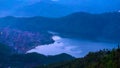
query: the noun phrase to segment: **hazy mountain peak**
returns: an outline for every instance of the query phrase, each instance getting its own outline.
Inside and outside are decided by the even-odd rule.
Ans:
[[[10,0],[12,1],[6,0],[1,0],[0,3],[0,16],[10,16],[8,15],[17,16],[38,16],[53,17],[59,17],[67,15],[71,13],[77,12],[79,11],[80,13],[80,11],[92,13],[99,13],[108,12],[117,11],[120,9],[119,5],[120,7],[120,1],[118,0],[103,0],[105,1],[101,0],[95,0],[97,1],[89,0],[76,0],[78,1],[71,0],[65,1],[67,0]],[[39,6],[35,6],[37,5],[39,4]],[[48,7],[45,7],[46,6]]]

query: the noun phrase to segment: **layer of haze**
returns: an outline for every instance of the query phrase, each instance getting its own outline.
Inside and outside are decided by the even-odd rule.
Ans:
[[[18,16],[16,15],[21,16],[19,15],[24,16],[46,16],[46,18],[48,14],[49,17],[56,16],[54,15],[58,16],[62,14],[62,15],[66,15],[72,13],[81,11],[82,12],[98,13],[109,12],[114,11],[118,11],[120,8],[120,0],[0,0],[0,16]],[[58,11],[60,11],[62,12],[56,12],[59,14],[55,15],[57,14],[54,11],[56,10],[59,9]],[[49,6],[53,6],[51,8],[47,7]],[[46,11],[44,10],[49,9],[51,10]],[[36,13],[35,11],[38,11],[36,10],[40,11]],[[40,9],[44,7],[45,7],[44,9]],[[44,13],[40,13],[42,12],[44,11]],[[27,11],[27,9],[28,9],[30,10]],[[52,13],[52,11],[54,12],[55,13]],[[50,11],[51,13],[51,14],[49,13]],[[28,12],[29,14],[26,13]],[[26,10],[24,10],[25,8]],[[63,11],[61,10],[65,10]],[[33,11],[30,11],[31,10]],[[33,14],[30,14],[31,13]]]

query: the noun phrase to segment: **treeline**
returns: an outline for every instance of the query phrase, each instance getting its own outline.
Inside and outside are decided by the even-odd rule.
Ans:
[[[46,65],[42,66],[35,67],[37,68],[120,68],[120,47],[119,47],[116,49],[109,50],[107,49],[101,50],[97,52],[90,52],[89,54],[82,58],[79,58],[69,62],[65,62],[61,63],[53,64],[45,66]]]

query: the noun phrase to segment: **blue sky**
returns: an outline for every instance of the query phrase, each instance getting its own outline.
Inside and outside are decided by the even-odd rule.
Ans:
[[[42,11],[42,12],[45,11],[44,13],[44,14],[41,13],[41,14],[37,12],[28,11],[27,10],[26,8],[30,8],[28,9],[30,10],[34,9],[36,11],[40,9],[41,8],[42,8],[42,4],[43,2],[46,6],[51,5],[55,5],[55,8],[50,9],[52,8],[47,7],[45,8],[47,9],[49,8],[51,13],[52,11],[51,10],[53,10],[53,14],[52,12],[51,15],[49,16],[56,15],[57,15],[57,14],[54,14],[54,10],[60,9],[57,11],[61,11],[56,13],[58,13],[58,15],[58,16],[61,15],[62,12],[64,16],[65,15],[68,13],[69,15],[69,13],[73,13],[79,11],[94,13],[98,13],[107,12],[116,11],[120,10],[120,0],[0,0],[0,15],[3,16],[7,16],[11,15],[16,16],[14,15],[18,14],[20,15],[21,13],[21,17],[22,15],[25,16],[23,15],[33,16],[37,16],[38,13],[38,16],[45,16],[49,14],[49,11],[46,11],[44,9],[42,10],[42,9],[38,12],[41,12]],[[36,7],[35,4],[39,4],[41,6],[37,7],[37,5]],[[32,5],[33,7],[34,5],[36,9],[32,8],[31,7]],[[65,9],[67,10],[64,10],[64,12],[60,10]],[[31,15],[30,13],[34,13],[32,14]],[[29,14],[28,15],[27,12],[29,13]],[[22,10],[25,9],[26,9],[26,10]],[[62,9],[61,7],[62,5]],[[19,11],[20,9],[20,12]]]

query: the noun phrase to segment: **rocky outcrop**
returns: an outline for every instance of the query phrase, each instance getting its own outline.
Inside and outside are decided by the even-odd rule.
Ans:
[[[23,31],[15,29],[5,28],[4,29],[0,29],[0,42],[1,42],[12,47],[13,47],[14,50],[19,53],[24,53],[29,50],[35,47],[36,46],[45,44],[49,44],[54,42],[51,37],[53,36],[48,33],[41,33],[37,32],[39,33],[35,32]]]

